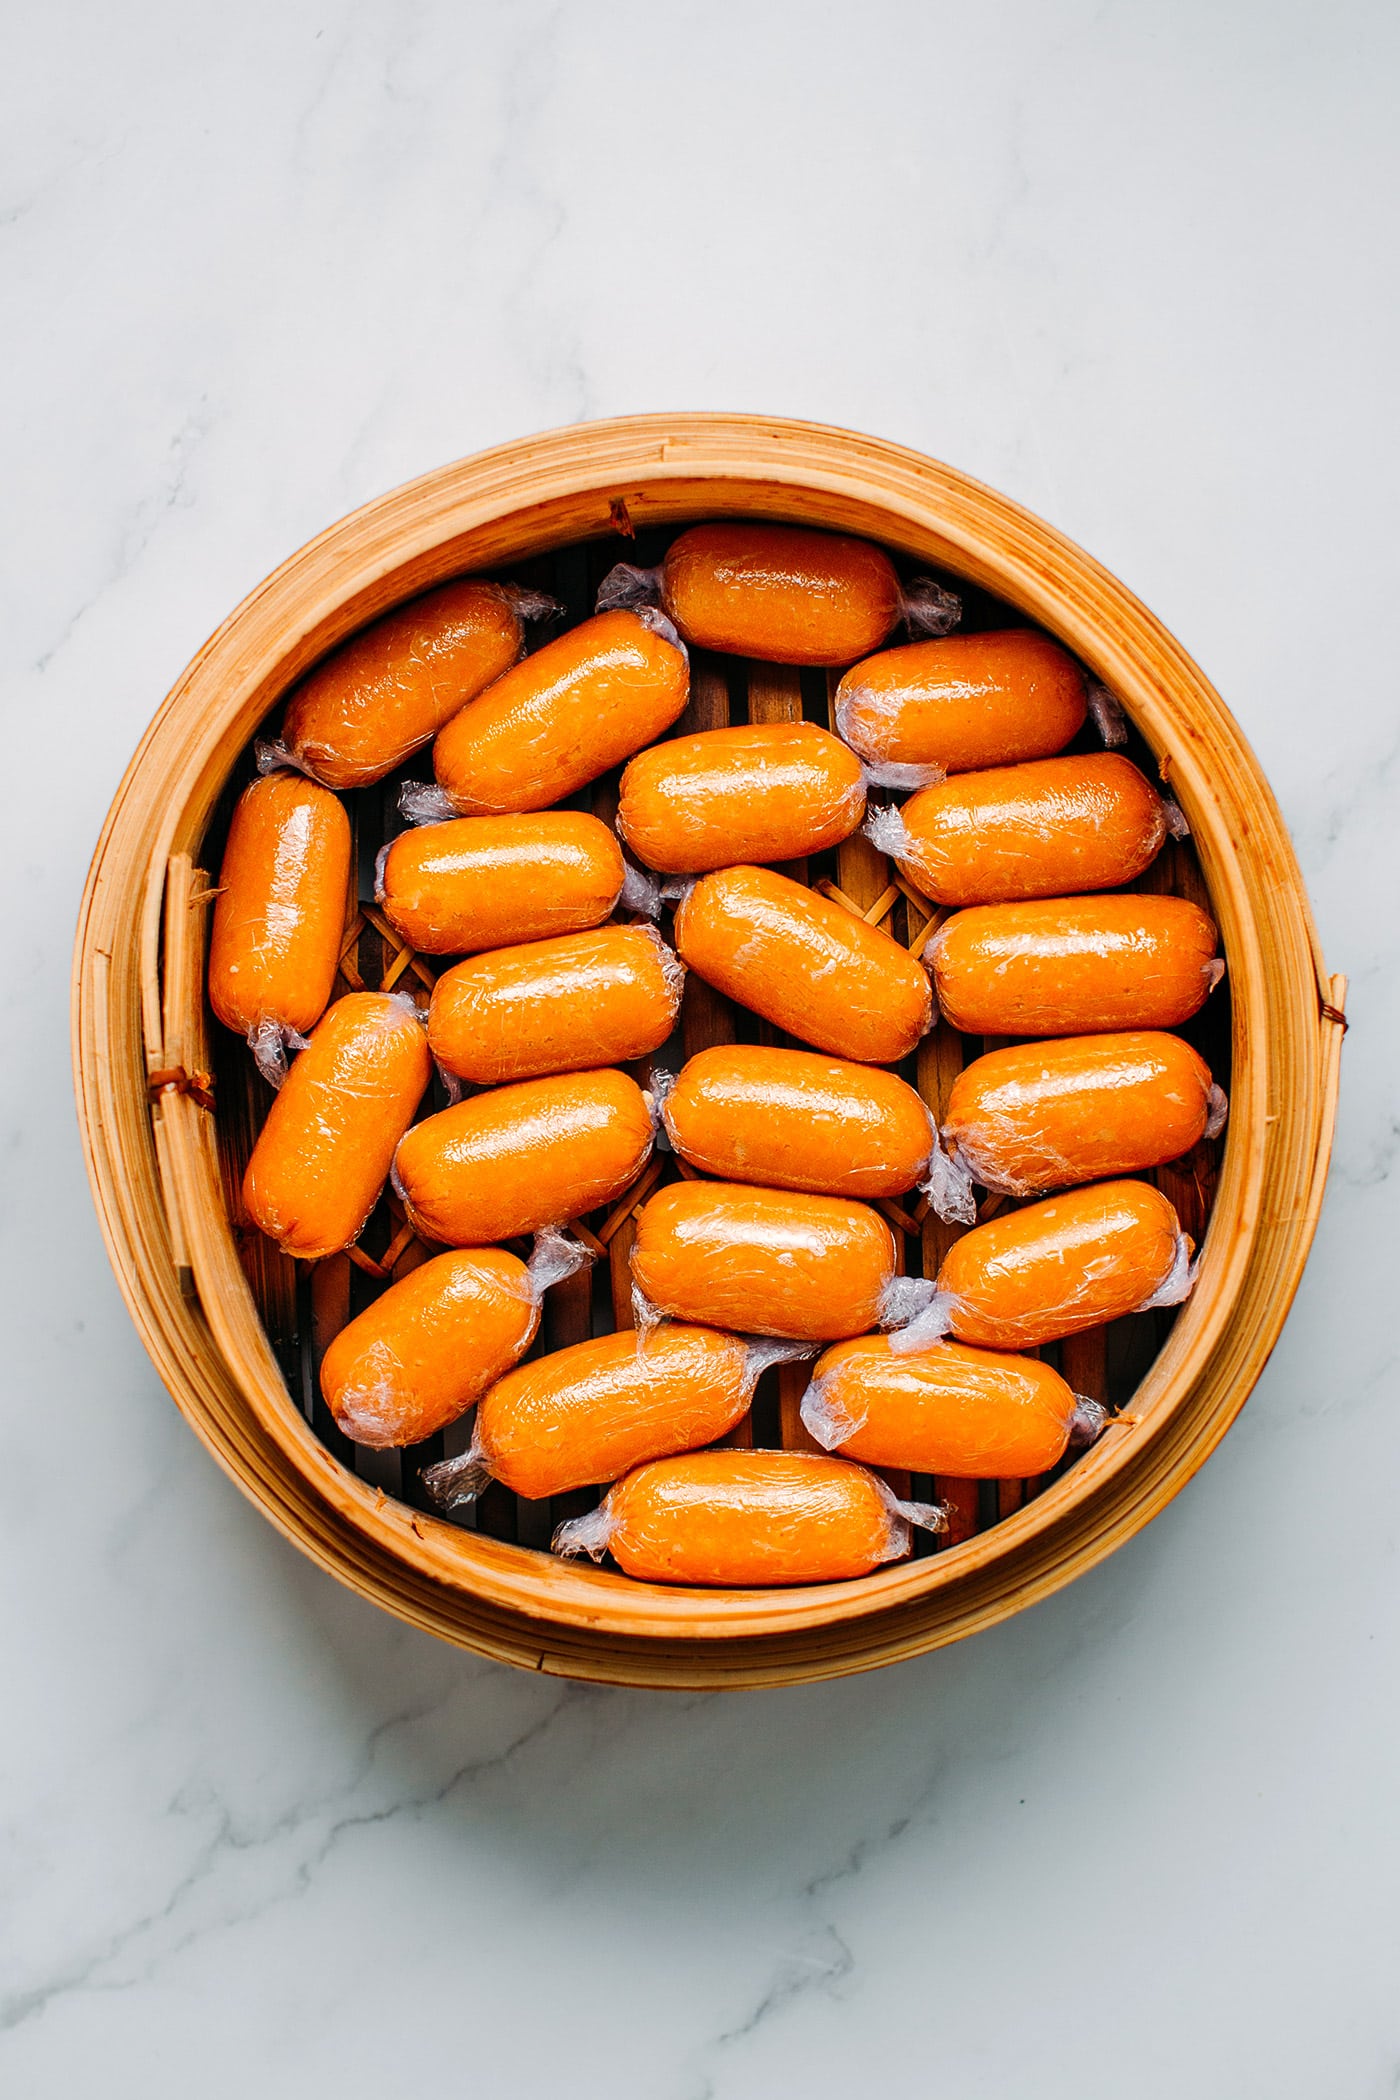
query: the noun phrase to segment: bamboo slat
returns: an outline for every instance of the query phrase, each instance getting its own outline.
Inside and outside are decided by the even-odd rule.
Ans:
[[[586,1679],[685,1686],[784,1682],[866,1668],[974,1632],[1069,1580],[1146,1522],[1207,1456],[1244,1400],[1288,1309],[1320,1206],[1335,1096],[1345,985],[1325,972],[1284,828],[1246,744],[1194,664],[1117,582],[1046,526],[950,470],[891,446],[825,429],[739,417],[677,417],[575,428],[441,471],[355,514],[285,564],[202,650],[160,711],[118,793],[88,879],[75,960],[74,1046],[79,1112],[98,1212],[126,1299],[167,1386],[211,1450],[287,1536],[342,1579],[412,1623],[504,1660]],[[285,1342],[305,1325],[311,1352],[349,1296],[382,1283],[363,1267],[321,1283],[319,1322],[305,1290],[250,1288],[200,1082],[201,974],[188,908],[217,809],[254,730],[307,665],[370,616],[452,574],[563,553],[575,617],[623,516],[649,561],[679,522],[716,513],[765,515],[867,533],[914,562],[950,569],[1058,634],[1126,703],[1150,755],[1168,762],[1230,963],[1230,1131],[1221,1156],[1200,1285],[1146,1368],[1126,1425],[1009,1515],[1010,1488],[979,1499],[962,1543],[855,1583],[790,1592],[703,1594],[646,1587],[429,1516],[408,1499],[384,1494],[343,1464],[289,1389]],[[546,1308],[550,1339],[614,1317],[612,1254],[596,1284]],[[351,964],[424,981],[387,939],[365,900]],[[918,901],[890,882],[863,907],[912,945],[928,931]],[[697,660],[691,727],[711,726],[730,673]],[[919,1058],[926,1092],[944,1085],[962,1046],[939,1031]],[[756,705],[801,704],[802,684],[765,666]],[[687,1050],[725,1022],[687,996],[682,1032]],[[809,870],[862,908],[850,859]],[[916,1216],[924,1262],[937,1264],[941,1229]],[[387,1210],[369,1257],[382,1268],[397,1229]],[[149,1076],[173,1070],[154,1110],[146,1101]]]

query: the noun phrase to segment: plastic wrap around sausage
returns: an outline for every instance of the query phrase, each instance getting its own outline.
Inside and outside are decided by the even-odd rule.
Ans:
[[[405,788],[400,805],[414,819],[537,811],[563,800],[662,734],[684,710],[689,692],[688,658],[667,622],[658,615],[619,611],[598,616],[563,634],[508,671],[452,719],[436,738],[433,759],[438,789]]]
[[[374,991],[347,994],[328,1009],[292,1067],[258,1137],[244,1176],[243,1200],[251,1220],[288,1255],[315,1261],[354,1243],[381,1193],[397,1145],[410,1123],[432,1073],[423,1026],[408,1000]]]
[[[942,1132],[949,1151],[937,1154],[928,1193],[940,1216],[974,1222],[973,1181],[997,1193],[1023,1196],[1145,1170],[1182,1156],[1203,1137],[1216,1137],[1224,1126],[1229,1103],[1200,1055],[1177,1035],[1144,1030],[1015,1045],[988,1053],[963,1069],[951,1091]]]
[[[865,828],[874,845],[895,859],[907,880],[939,904],[961,906],[1058,896],[1116,887],[1135,879],[1154,859],[1179,811],[1169,808],[1139,769],[1118,753],[1064,756],[959,775],[913,795],[903,807],[872,810]]]
[[[358,788],[379,780],[430,739],[458,711],[517,662],[524,648],[524,621],[553,617],[563,608],[543,594],[481,579],[459,579],[429,592],[373,623],[339,648],[303,680],[288,704],[280,743],[294,764],[334,788]]]
[[[926,971],[900,944],[843,907],[766,867],[732,867],[697,879],[676,908],[674,940],[682,960],[712,986],[802,1040],[847,1059],[880,1064],[896,1063],[913,1049],[931,1024],[932,994]]]
[[[458,964],[438,978],[429,1009],[428,1036],[431,1052],[450,1073],[483,1086],[541,1075],[589,1069],[641,1058],[665,1043],[677,1020],[685,972],[675,955],[651,926],[609,926],[560,938],[491,951]]]
[[[540,1234],[528,1264],[498,1248],[442,1253],[394,1283],[333,1339],[321,1364],[321,1390],[341,1431],[360,1444],[383,1448],[414,1444],[451,1424],[526,1352],[538,1329],[544,1292],[593,1258],[577,1241],[549,1230]]]
[[[567,1222],[620,1195],[642,1169],[654,1143],[649,1099],[626,1074],[612,1069],[537,1078],[479,1094],[425,1119],[406,1134],[393,1163],[393,1183],[413,1227],[425,1240],[460,1246],[479,1246]]]
[[[835,845],[856,830],[866,805],[861,764],[841,741],[815,725],[801,722],[760,724],[711,730],[658,744],[632,758],[622,775],[617,828],[636,857],[652,869],[684,874],[698,873],[736,864],[791,860]]]
[[[909,1553],[912,1525],[936,1532],[947,1527],[941,1507],[899,1500],[881,1480],[861,1467],[815,1454],[760,1450],[714,1450],[647,1464],[618,1481],[598,1508],[557,1528],[553,1550],[566,1557],[611,1555],[628,1576],[657,1583],[745,1588],[835,1582],[862,1576]]]
[[[936,1284],[897,1273],[894,1237],[884,1220],[865,1204],[832,1197],[721,1183],[681,1181],[653,1194],[638,1214],[631,1263],[639,1325],[649,1328],[660,1315],[730,1329],[798,1340],[829,1341],[911,1321],[936,1300]]]
[[[238,799],[231,820],[214,907],[208,971],[209,996],[214,1013],[224,1026],[246,1035],[264,1075],[279,1086],[286,1073],[285,1047],[321,1018],[333,986],[346,919],[352,836],[344,809],[331,792],[291,772],[279,771],[253,782]]]
[[[472,1500],[492,1478],[530,1500],[614,1480],[645,1460],[696,1448],[726,1433],[745,1412],[763,1369],[813,1353],[809,1346],[773,1341],[754,1342],[703,1327],[673,1326],[641,1340],[629,1330],[598,1337],[529,1362],[506,1374],[483,1395],[468,1453],[424,1470],[424,1483],[433,1499],[447,1509]]]
[[[883,652],[853,666],[839,682],[835,707],[836,728],[861,758],[872,764],[900,763],[937,766],[949,774],[1043,758],[1061,751],[1084,724],[1088,707],[1085,677],[1075,660],[1046,636],[1027,628],[920,641]]]
[[[966,1479],[1032,1478],[1056,1465],[1071,1443],[1092,1442],[1107,1418],[1101,1404],[1077,1397],[1055,1370],[1037,1358],[976,1349],[942,1341],[913,1354],[898,1353],[886,1337],[868,1337],[836,1345],[819,1359],[801,1406],[802,1420],[819,1445],[863,1462]]]
[[[935,1298],[892,1339],[896,1352],[925,1347],[949,1331],[960,1341],[996,1350],[1029,1350],[1140,1311],[1182,1303],[1193,1287],[1192,1241],[1181,1229],[1174,1207],[1160,1191],[1142,1180],[1117,1180],[1077,1189],[989,1220],[956,1240],[942,1260]]]
[[[899,1196],[921,1181],[936,1143],[929,1111],[916,1091],[892,1073],[812,1053],[776,1047],[735,1045],[710,1048],[689,1059],[673,1083],[658,1074],[654,1083],[663,1097],[662,1115],[673,1149],[690,1164],[719,1179],[859,1198]]]
[[[656,916],[660,901],[653,879],[627,867],[614,835],[599,820],[581,811],[553,810],[526,814],[467,818],[427,825],[402,833],[381,852],[375,893],[393,927],[421,954],[468,954],[581,931],[602,923],[617,906]]]
[[[763,523],[719,522],[689,528],[674,541],[659,569],[643,569],[621,563],[603,580],[597,607],[659,603],[691,645],[770,661],[814,665],[844,665],[880,646],[900,619],[915,633],[944,634],[962,614],[958,598],[924,576],[903,587],[887,554],[866,540],[804,528]]]
[[[1196,904],[1176,896],[1123,894],[969,907],[944,922],[925,949],[943,1014],[956,1029],[976,1035],[1042,1036],[1175,1027],[1196,1013],[1224,974],[1215,924]]]

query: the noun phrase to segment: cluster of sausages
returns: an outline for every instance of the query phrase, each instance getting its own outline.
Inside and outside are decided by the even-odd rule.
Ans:
[[[320,1370],[325,1399],[346,1434],[371,1446],[413,1445],[478,1406],[470,1451],[424,1476],[445,1505],[495,1479],[532,1499],[613,1482],[600,1509],[559,1529],[557,1551],[592,1553],[643,1579],[732,1585],[843,1579],[908,1552],[911,1522],[938,1527],[937,1510],[899,1501],[867,1465],[981,1479],[1037,1475],[1102,1418],[1029,1350],[1188,1291],[1193,1250],[1165,1196],[1134,1175],[1179,1156],[1223,1121],[1224,1097],[1175,1027],[1196,1013],[1221,973],[1214,924],[1184,899],[1128,893],[1180,816],[1116,750],[1063,756],[1094,699],[1073,659],[1035,631],[957,634],[958,601],[928,579],[903,586],[887,555],[867,542],[785,526],[714,524],[681,533],[658,570],[615,569],[592,618],[525,655],[525,622],[552,609],[535,595],[479,578],[445,585],[366,629],[303,681],[231,820],[212,926],[208,990],[218,1020],[246,1035],[278,1091],[246,1169],[246,1212],[286,1253],[311,1262],[353,1245],[389,1179],[416,1234],[443,1251],[399,1279],[335,1338]],[[431,740],[435,782],[403,791],[411,827],[380,854],[377,895],[388,920],[418,953],[450,957],[424,1015],[406,995],[355,991],[329,1005],[343,936],[352,836],[337,792],[379,781]],[[547,1288],[589,1257],[560,1227],[622,1196],[644,1168],[660,1127],[690,1177],[659,1189],[639,1211],[633,1265],[638,1326],[525,1362]],[[689,699],[688,644],[786,663],[843,665],[831,733],[806,722],[753,724],[667,739]],[[774,866],[834,847],[862,826],[940,920],[922,955]],[[805,1045],[710,1048],[644,1090],[620,1067],[657,1051],[675,1030],[686,969]],[[973,1185],[1039,1201],[988,1219],[953,1244],[936,1279],[908,1279],[876,1201],[921,1188],[942,1217],[974,1220]],[[822,1453],[719,1450],[769,1364],[817,1354],[802,1413]],[[954,1084],[942,1130],[896,1071],[941,1013],[958,1030],[1020,1039],[969,1064]],[[561,802],[623,763],[616,830]],[[415,1123],[435,1063],[458,1099]],[[663,897],[675,905],[671,945],[655,929]],[[528,1262],[499,1244],[536,1234]],[[887,647],[901,619],[918,639]]]

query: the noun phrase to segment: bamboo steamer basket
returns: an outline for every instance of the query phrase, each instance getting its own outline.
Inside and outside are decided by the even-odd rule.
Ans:
[[[213,1457],[290,1540],[349,1587],[413,1624],[477,1652],[532,1669],[589,1680],[689,1688],[781,1684],[841,1675],[917,1654],[994,1624],[1090,1568],[1152,1519],[1206,1459],[1243,1405],[1279,1333],[1303,1267],[1321,1202],[1334,1118],[1345,984],[1326,973],[1286,829],[1256,760],[1223,703],[1177,643],[1117,580],[1057,532],[996,493],[908,449],[836,429],[763,417],[694,414],[597,422],[504,446],[423,477],[351,514],[286,561],[207,642],[165,700],[128,769],[101,834],[84,895],[73,972],[73,1045],[80,1125],[99,1219],[127,1305],[164,1384]],[[781,1591],[705,1592],[642,1585],[434,1518],[342,1464],[316,1435],[290,1393],[264,1324],[237,1247],[206,1079],[211,1061],[202,984],[203,846],[218,799],[267,712],[322,653],[398,602],[456,574],[508,567],[561,548],[717,515],[754,515],[856,533],[986,590],[1060,638],[1123,702],[1190,821],[1199,871],[1230,962],[1230,1116],[1198,1284],[1138,1388],[1129,1415],[1036,1496],[954,1524],[953,1545],[854,1582]],[[783,667],[771,667],[749,710],[779,718],[794,708]],[[841,862],[845,900],[862,909],[879,874]],[[947,1050],[934,1037],[919,1079],[932,1097]],[[1072,1381],[1093,1388],[1095,1341],[1082,1337]]]

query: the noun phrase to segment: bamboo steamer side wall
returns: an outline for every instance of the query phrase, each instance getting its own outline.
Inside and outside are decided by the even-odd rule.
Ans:
[[[599,426],[487,455],[385,498],[292,558],[209,643],[157,717],[109,818],[85,902],[76,969],[75,1057],[94,1188],[127,1298],[168,1384],[217,1455],[297,1542],[377,1601],[472,1647],[576,1674],[674,1683],[772,1681],[866,1666],[968,1632],[1055,1586],[1145,1522],[1208,1452],[1240,1403],[1286,1310],[1320,1198],[1339,1034],[1337,986],[1321,974],[1306,905],[1276,812],[1238,731],[1192,665],[1125,591],[1063,540],[988,492],[911,454],[839,433],[730,417]],[[645,1592],[605,1573],[560,1567],[481,1530],[469,1538],[340,1468],[289,1399],[275,1348],[303,1351],[345,1313],[347,1285],[327,1279],[311,1297],[258,1283],[274,1342],[267,1341],[224,1218],[204,1112],[189,1094],[163,1093],[154,1139],[145,1109],[139,1014],[153,1071],[170,1052],[159,970],[162,907],[189,881],[218,796],[258,720],[317,655],[377,610],[462,568],[499,564],[625,523],[639,528],[725,512],[755,511],[859,530],[989,587],[1060,635],[1125,698],[1188,811],[1232,965],[1235,1109],[1202,1283],[1138,1394],[1139,1426],[1107,1440],[1043,1495],[1003,1488],[993,1531],[855,1586],[727,1599],[721,1614],[691,1593]],[[579,1302],[550,1309],[556,1340],[573,1337],[583,1313]],[[749,706],[792,704],[770,668]],[[717,1024],[687,999],[686,1038]],[[949,1057],[934,1041],[926,1058],[931,1085]],[[717,692],[714,668],[696,680],[697,706]],[[157,1147],[175,1227],[167,1226],[157,1180]],[[792,1396],[778,1394],[775,1418],[791,1420]],[[1075,1382],[1116,1375],[1107,1359]],[[838,867],[849,896],[862,877]],[[179,1292],[197,1279],[201,1306]]]

